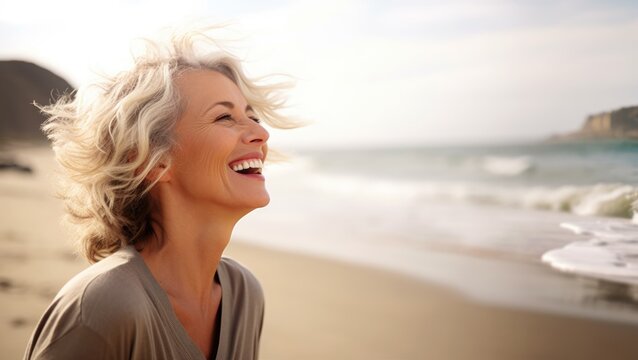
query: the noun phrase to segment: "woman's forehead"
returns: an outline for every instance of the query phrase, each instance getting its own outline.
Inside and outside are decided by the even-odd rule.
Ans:
[[[186,107],[194,111],[206,111],[211,107],[217,104],[224,105],[228,107],[239,107],[244,108],[248,106],[246,100],[237,85],[225,75],[219,72],[212,70],[201,70],[197,69],[183,73],[176,81],[176,85],[180,95]]]

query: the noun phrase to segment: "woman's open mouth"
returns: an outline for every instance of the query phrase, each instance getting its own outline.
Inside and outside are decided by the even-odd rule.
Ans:
[[[236,162],[229,165],[233,171],[239,174],[244,175],[248,175],[254,177],[263,178],[262,173],[263,163],[261,159],[249,159],[247,160],[241,160]]]

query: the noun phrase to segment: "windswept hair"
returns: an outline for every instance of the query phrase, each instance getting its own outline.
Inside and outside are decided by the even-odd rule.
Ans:
[[[134,67],[113,76],[107,76],[95,84],[80,88],[74,96],[64,96],[54,104],[40,108],[48,118],[43,125],[43,130],[51,141],[57,162],[61,165],[64,175],[59,194],[66,202],[67,218],[77,229],[80,252],[91,262],[96,262],[125,246],[134,243],[152,232],[149,191],[156,184],[145,180],[150,171],[161,163],[166,165],[165,172],[171,167],[169,153],[174,144],[174,127],[182,111],[180,98],[174,80],[186,71],[202,69],[220,72],[236,84],[259,118],[274,128],[293,128],[300,125],[279,113],[286,101],[281,91],[289,87],[289,83],[274,83],[265,77],[251,80],[245,74],[238,59],[218,46],[216,42],[203,31],[188,31],[173,35],[165,44],[146,40],[143,54],[134,56]]]

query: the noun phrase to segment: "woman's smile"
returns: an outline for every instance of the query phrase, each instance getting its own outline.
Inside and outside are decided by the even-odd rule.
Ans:
[[[251,153],[232,161],[229,165],[232,171],[240,175],[264,181],[264,176],[262,175],[263,163],[263,155],[260,153]]]

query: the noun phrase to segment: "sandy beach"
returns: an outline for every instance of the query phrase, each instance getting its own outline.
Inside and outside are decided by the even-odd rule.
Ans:
[[[638,358],[638,327],[619,322],[501,307],[476,302],[441,285],[387,271],[320,257],[270,249],[249,244],[241,239],[233,239],[225,255],[235,258],[253,271],[260,280],[266,294],[266,315],[261,347],[261,359],[633,359]],[[0,173],[0,308],[0,353],[3,359],[20,359],[35,324],[58,289],[72,276],[86,267],[87,263],[73,254],[69,235],[59,226],[62,204],[52,196],[50,172],[52,165],[46,151],[30,157],[31,163],[38,171],[34,176],[10,172]]]
[[[266,293],[266,318],[261,347],[261,358],[266,359],[599,359],[635,359],[638,353],[635,340],[638,336],[638,328],[633,326],[492,307],[473,303],[446,289],[393,273],[307,256],[270,250],[235,242],[228,248],[228,255],[248,266],[260,279]],[[3,266],[2,275],[3,287],[0,296],[2,337],[0,343],[3,358],[12,359],[20,358],[33,327],[57,287],[76,271],[84,267],[83,261],[57,255],[57,259],[46,260],[44,256],[35,256],[30,260],[23,259],[38,275],[25,276],[26,268],[14,268],[15,272]]]

